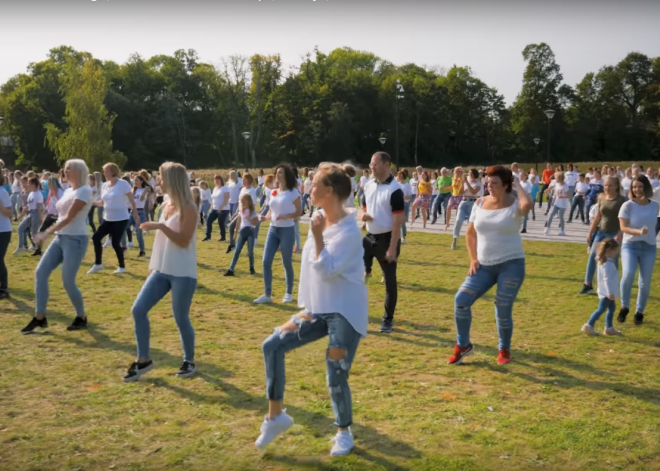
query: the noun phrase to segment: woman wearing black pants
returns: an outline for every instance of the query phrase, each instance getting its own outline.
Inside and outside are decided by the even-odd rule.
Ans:
[[[11,239],[12,229],[11,223],[12,213],[12,206],[11,199],[8,193],[3,187],[5,183],[5,177],[0,172],[0,299],[4,299],[9,298],[8,285],[8,274],[4,259]]]
[[[141,223],[136,206],[131,185],[119,177],[119,167],[113,163],[108,163],[102,166],[106,180],[101,191],[104,209],[104,220],[92,237],[95,254],[95,265],[86,273],[91,274],[96,273],[103,269],[102,260],[103,250],[102,239],[109,235],[111,239],[112,246],[117,256],[119,267],[114,273],[118,274],[125,273],[124,255],[121,245],[121,240],[129,221],[129,214],[126,205],[126,199],[130,203],[133,213],[136,227]]]

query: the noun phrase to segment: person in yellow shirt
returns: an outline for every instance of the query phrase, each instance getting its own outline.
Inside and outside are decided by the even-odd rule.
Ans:
[[[446,213],[446,221],[445,231],[449,230],[452,209],[455,209],[458,217],[458,208],[463,198],[464,188],[464,173],[462,167],[459,166],[454,169],[452,181],[452,195],[450,199]]]
[[[412,211],[413,216],[411,226],[413,225],[415,218],[414,216],[416,209],[419,209],[422,217],[423,227],[425,230],[427,219],[427,211],[430,207],[430,204],[433,188],[430,178],[429,173],[425,171],[421,175],[417,188],[417,196],[413,204]]]

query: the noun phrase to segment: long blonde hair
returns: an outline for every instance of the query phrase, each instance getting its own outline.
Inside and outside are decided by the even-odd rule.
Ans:
[[[171,202],[177,209],[181,210],[187,206],[194,205],[193,195],[190,186],[190,180],[187,174],[186,168],[181,164],[173,162],[166,162],[161,165],[159,172],[161,177],[163,193],[167,193]]]
[[[250,194],[248,193],[244,193],[241,197],[240,199],[241,205],[244,210],[246,209],[250,211],[250,215],[257,211],[255,209],[254,202]]]
[[[600,264],[604,264],[607,259],[606,253],[610,250],[619,247],[618,243],[615,239],[611,238],[606,238],[600,242],[599,246],[598,246],[596,259]]]

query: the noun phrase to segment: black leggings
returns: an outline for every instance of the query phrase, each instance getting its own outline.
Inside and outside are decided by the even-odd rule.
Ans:
[[[11,238],[12,232],[11,231],[7,232],[0,232],[0,291],[4,292],[8,291],[8,272],[5,263],[5,257]]]
[[[52,214],[47,214],[44,220],[39,229],[39,232],[44,232],[49,228],[57,222],[58,216],[50,215]],[[37,244],[38,248],[41,249],[41,244]]]
[[[97,206],[92,205],[90,208],[88,215],[88,222],[92,229],[92,232],[96,232],[96,227],[94,223],[94,215],[96,207]]]
[[[92,238],[95,254],[95,265],[102,265],[103,246],[101,241],[105,236],[110,235],[112,246],[116,254],[120,268],[125,268],[124,259],[124,253],[121,247],[121,242],[122,236],[128,225],[129,220],[117,221],[110,221],[104,220],[95,232]]]

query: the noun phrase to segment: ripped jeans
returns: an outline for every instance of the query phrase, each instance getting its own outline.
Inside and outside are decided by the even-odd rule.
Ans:
[[[481,265],[476,274],[472,276],[468,275],[455,296],[455,321],[457,329],[457,344],[463,348],[470,344],[470,332],[472,317],[471,306],[493,286],[498,285],[494,303],[499,340],[499,349],[509,350],[513,331],[512,308],[525,277],[525,258],[521,258],[506,261],[497,265],[487,266]]]
[[[343,359],[337,360],[331,360],[326,351],[327,377],[327,383],[329,390],[335,418],[335,426],[343,428],[352,425],[352,402],[350,389],[348,383],[349,372],[353,362],[361,336],[341,314],[335,313],[328,314],[310,314],[313,320],[309,320],[295,315],[290,319],[296,326],[296,330],[282,332],[279,327],[274,330],[273,334],[263,342],[262,347],[265,362],[266,384],[266,394],[268,399],[277,401],[283,400],[285,385],[285,353],[328,336],[328,349],[336,348],[345,350]]]

